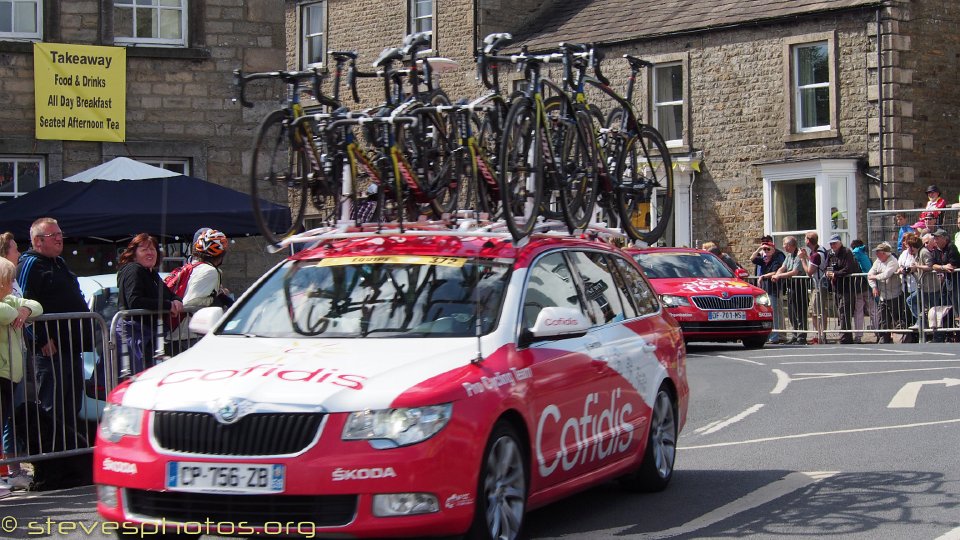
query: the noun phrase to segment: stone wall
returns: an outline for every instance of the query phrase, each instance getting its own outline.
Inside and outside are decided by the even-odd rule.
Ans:
[[[48,181],[58,181],[116,156],[191,158],[191,174],[246,193],[248,186],[246,164],[256,126],[267,109],[278,104],[265,98],[278,95],[278,91],[256,93],[261,104],[254,110],[244,110],[234,102],[233,70],[241,67],[247,71],[273,69],[283,64],[285,41],[283,13],[268,2],[246,2],[242,0],[207,0],[194,12],[203,15],[194,34],[202,40],[187,49],[127,49],[127,94],[126,143],[34,140],[33,58],[30,44],[6,43],[0,48],[0,92],[7,106],[0,107],[0,153],[45,155],[48,166]],[[94,0],[50,0],[60,24],[55,41],[79,44],[102,44],[98,29],[113,23],[101,15],[101,3]],[[278,259],[265,254],[258,240],[243,240],[235,244],[224,268],[227,287],[241,292]]]

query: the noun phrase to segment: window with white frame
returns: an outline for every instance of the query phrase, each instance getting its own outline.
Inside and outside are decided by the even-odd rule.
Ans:
[[[858,161],[854,159],[815,159],[806,161],[760,165],[761,173],[764,179],[764,230],[779,239],[787,235],[793,235],[799,238],[807,231],[816,230],[822,242],[832,234],[839,234],[847,245],[858,235],[857,221],[856,190],[858,171]]]
[[[33,191],[45,185],[45,163],[42,158],[26,157],[0,156],[0,202],[4,202]]]
[[[653,90],[652,94],[653,104],[653,120],[655,126],[669,146],[678,146],[683,144],[683,88],[684,84],[683,65],[680,62],[658,65],[653,69]]]
[[[114,32],[114,42],[119,45],[137,45],[183,47],[187,45],[187,30],[188,0],[113,0]]]
[[[831,95],[830,64],[828,43],[824,41],[794,46],[792,59],[794,74],[794,115],[797,132],[819,131],[831,128],[831,111],[830,107]]]
[[[300,58],[301,62],[301,68],[320,67],[324,64],[325,57],[326,15],[326,1],[304,4],[299,7],[301,42]]]
[[[163,169],[183,175],[189,175],[190,173],[189,160],[181,158],[139,158],[139,161],[155,167],[163,168]]]
[[[410,33],[429,32],[433,33],[433,0],[409,0],[410,4],[409,13],[409,27]]]
[[[41,39],[42,5],[42,0],[0,0],[0,39]]]

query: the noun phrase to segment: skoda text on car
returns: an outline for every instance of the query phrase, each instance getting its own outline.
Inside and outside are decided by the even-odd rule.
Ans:
[[[190,532],[206,522],[204,532],[242,534],[257,532],[355,537],[457,535],[479,538],[516,538],[525,511],[615,477],[633,489],[662,490],[672,478],[677,436],[685,421],[688,399],[684,345],[678,324],[666,314],[640,270],[625,253],[601,242],[538,234],[518,247],[502,236],[426,235],[409,232],[326,240],[287,259],[258,281],[221,319],[217,307],[196,313],[190,328],[208,333],[193,348],[121,385],[110,395],[95,447],[94,465],[100,515],[130,528],[164,526],[168,532]]]
[[[681,325],[685,341],[742,341],[747,348],[762,348],[773,328],[773,314],[768,296],[765,291],[744,281],[747,272],[740,270],[743,275],[738,276],[717,257],[707,251],[682,248],[649,248],[629,251],[641,266],[664,304]]]

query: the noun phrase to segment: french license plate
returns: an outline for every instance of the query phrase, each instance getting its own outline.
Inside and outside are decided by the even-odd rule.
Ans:
[[[261,493],[282,493],[285,486],[285,465],[275,464],[185,462],[167,462],[166,487],[173,490],[186,491]]]
[[[708,320],[713,321],[717,321],[746,320],[746,312],[742,311],[712,311],[708,313]]]

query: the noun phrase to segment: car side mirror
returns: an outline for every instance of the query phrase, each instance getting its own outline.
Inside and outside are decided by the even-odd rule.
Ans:
[[[192,316],[188,326],[190,331],[199,334],[208,334],[222,317],[224,313],[223,309],[219,307],[207,307],[199,310]]]
[[[749,276],[749,272],[746,270],[742,268],[738,268],[734,271],[735,277],[741,280],[746,281]]]
[[[584,313],[577,309],[565,307],[545,307],[540,311],[534,324],[529,330],[531,335],[535,339],[556,337],[561,336],[568,337],[585,334],[591,328],[591,323]]]

